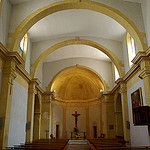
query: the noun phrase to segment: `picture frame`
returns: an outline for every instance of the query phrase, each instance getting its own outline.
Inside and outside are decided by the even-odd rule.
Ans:
[[[142,92],[141,87],[139,88],[135,91],[132,93],[131,94],[132,109],[132,110],[137,107],[143,106]]]

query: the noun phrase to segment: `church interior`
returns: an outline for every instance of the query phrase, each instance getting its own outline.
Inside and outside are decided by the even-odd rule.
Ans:
[[[52,138],[59,139],[97,139],[104,138],[109,139],[120,138],[125,140],[130,147],[145,146],[150,146],[150,60],[150,0],[49,0],[0,0],[0,149],[4,149],[8,146],[12,146],[21,143],[30,142],[42,139],[48,139]]]

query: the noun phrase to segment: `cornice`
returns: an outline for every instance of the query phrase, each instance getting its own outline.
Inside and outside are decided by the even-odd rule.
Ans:
[[[44,94],[44,90],[38,85],[36,87],[38,90],[39,91],[43,94]]]
[[[149,56],[150,56],[150,47],[148,47],[148,49],[146,51],[146,55]]]
[[[118,90],[119,86],[117,83],[114,88],[111,90],[111,94],[113,94]]]
[[[0,55],[3,59],[4,58],[7,56],[8,52],[8,51],[2,43],[0,41]]]
[[[23,59],[18,53],[19,52],[9,52],[7,55],[8,59],[10,56],[10,58],[14,58],[16,62],[16,65],[24,64],[25,63]]]
[[[32,78],[31,77],[27,71],[20,65],[19,64],[16,68],[16,72],[22,76],[28,83],[30,83]]]
[[[140,72],[140,65],[136,64],[134,64],[131,69],[127,72],[123,78],[123,81],[126,82],[130,80],[139,70]]]
[[[136,55],[136,57],[131,61],[135,64],[139,64],[142,60],[144,57],[149,57],[150,55],[150,47],[147,47],[149,48],[145,51],[139,51]]]
[[[31,83],[38,85],[41,83],[38,78],[32,78]]]

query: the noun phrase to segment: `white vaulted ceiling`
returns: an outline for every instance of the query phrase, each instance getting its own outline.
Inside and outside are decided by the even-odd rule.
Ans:
[[[98,59],[106,61],[111,61],[109,57],[102,52],[98,50],[97,49],[90,46],[82,45],[70,45],[68,46],[67,46],[60,48],[57,50],[51,53],[51,55],[48,55],[44,61],[45,62],[54,61],[62,59],[73,58],[82,57],[94,59]]]
[[[93,39],[93,38],[110,40],[122,42],[123,38],[126,33],[126,30],[117,22],[111,18],[103,14],[93,11],[81,9],[73,9],[69,10],[66,10],[54,13],[44,18],[39,21],[29,29],[28,34],[32,42],[40,42],[46,40],[54,40],[65,38],[70,39],[78,37],[80,38],[89,39]],[[54,61],[56,60],[69,58],[76,57],[83,57],[95,59],[99,59],[107,61],[111,60],[104,54],[98,50],[89,46],[79,45],[73,46],[65,47],[60,50],[56,51],[52,53],[46,58],[44,62]],[[13,5],[28,2],[28,3],[32,0],[10,0]]]
[[[101,38],[114,40],[118,41],[122,41],[122,39],[126,31],[120,24],[111,18],[103,14],[96,12],[88,10],[74,9],[70,10],[67,10],[58,12],[48,16],[44,18],[35,24],[29,31],[30,38],[31,38],[33,42],[41,41],[42,40],[55,39],[65,37],[93,37],[97,37]]]

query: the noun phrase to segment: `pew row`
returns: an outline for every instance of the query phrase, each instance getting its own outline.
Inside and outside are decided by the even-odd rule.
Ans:
[[[42,140],[34,141],[31,143],[23,143],[25,144],[21,143],[20,145],[15,145],[12,147],[6,147],[6,150],[14,149],[17,150],[33,150],[31,149],[36,150],[65,150],[67,148],[68,144],[68,139],[45,139],[47,140],[43,139]]]

